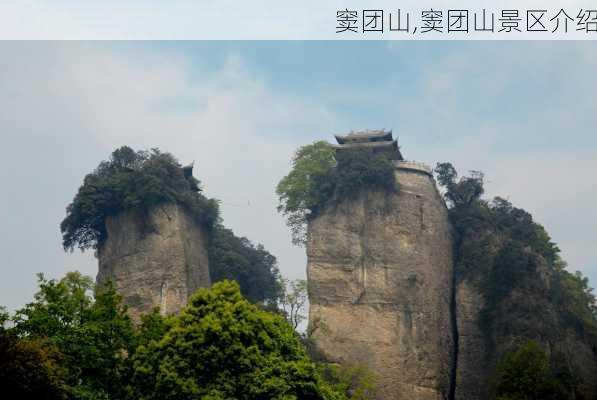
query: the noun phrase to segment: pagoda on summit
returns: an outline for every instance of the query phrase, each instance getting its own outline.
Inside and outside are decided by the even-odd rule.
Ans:
[[[333,147],[338,151],[342,151],[346,149],[357,148],[367,148],[371,149],[373,153],[387,155],[388,159],[398,161],[404,160],[396,139],[393,138],[392,131],[378,130],[364,130],[366,131],[351,132],[345,135],[334,135],[338,144]]]

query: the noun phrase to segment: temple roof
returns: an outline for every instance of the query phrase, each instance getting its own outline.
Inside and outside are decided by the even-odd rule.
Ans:
[[[389,141],[393,140],[392,137],[392,131],[387,131],[383,130],[369,130],[363,131],[351,132],[345,135],[335,135],[338,144],[343,144],[356,142],[361,143],[366,142]]]
[[[397,140],[392,140],[390,141],[364,142],[350,142],[345,144],[333,145],[332,146],[337,149],[352,148],[362,147],[373,148],[377,148],[382,149],[382,148],[398,150]]]
[[[396,139],[393,140],[392,131],[378,130],[367,130],[365,131],[351,132],[345,135],[335,135],[338,144],[332,146],[338,150],[361,147],[372,149],[375,152],[386,152],[391,154],[390,159],[403,160],[403,158]]]

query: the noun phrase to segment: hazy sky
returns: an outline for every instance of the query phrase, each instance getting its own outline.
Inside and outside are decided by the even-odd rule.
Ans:
[[[156,147],[173,153],[184,164],[195,160],[195,176],[202,181],[207,195],[221,199],[224,222],[238,233],[262,244],[278,258],[282,273],[289,278],[305,277],[305,249],[291,245],[289,230],[276,211],[275,184],[288,172],[291,155],[298,146],[354,129],[393,129],[406,158],[424,162],[451,161],[462,172],[473,169],[486,172],[488,196],[500,195],[531,212],[548,230],[573,270],[579,269],[597,282],[597,133],[597,42],[210,42],[58,43],[4,42],[0,44],[0,252],[1,256],[0,303],[13,309],[30,301],[36,288],[36,271],[55,278],[74,268],[95,277],[97,263],[92,253],[63,253],[59,224],[83,177],[116,148],[125,144],[137,149]]]

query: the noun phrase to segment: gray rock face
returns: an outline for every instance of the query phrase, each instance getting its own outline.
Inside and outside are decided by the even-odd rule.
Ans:
[[[108,236],[98,252],[99,268],[97,279],[98,284],[111,279],[116,285],[133,319],[137,322],[141,313],[146,313],[158,306],[163,314],[176,313],[185,305],[189,296],[200,287],[210,286],[207,246],[208,237],[205,231],[183,207],[172,204],[152,208],[147,211],[128,211],[107,219],[106,224]]]
[[[444,399],[448,396],[453,345],[450,318],[450,308],[452,273],[452,241],[446,208],[431,177],[422,172],[397,169],[395,174],[401,189],[396,194],[365,191],[357,199],[344,201],[336,207],[328,209],[310,223],[307,247],[310,302],[309,325],[316,348],[330,361],[354,364],[364,364],[376,374],[379,399]]]

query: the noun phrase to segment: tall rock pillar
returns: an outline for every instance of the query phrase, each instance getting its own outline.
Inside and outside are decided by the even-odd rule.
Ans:
[[[419,164],[403,161],[396,145],[394,149],[395,176],[400,186],[398,193],[364,191],[356,199],[348,199],[325,211],[310,223],[307,247],[310,309],[309,323],[316,349],[332,362],[365,365],[377,375],[378,399],[396,399],[441,400],[448,397],[450,382],[453,345],[450,314],[452,271],[452,245],[447,210],[437,190],[429,169]],[[374,142],[368,146],[384,149],[389,146],[388,132],[367,132],[338,137],[340,145],[355,146],[363,142]],[[384,133],[386,139],[378,139]]]
[[[137,322],[141,313],[146,313],[158,306],[163,314],[176,313],[185,305],[189,296],[200,287],[210,286],[207,245],[208,238],[205,230],[182,206],[173,204],[152,207],[145,211],[132,210],[123,212],[106,220],[107,238],[98,251],[99,267],[97,278],[98,284],[111,279],[115,284],[124,301],[129,307],[129,314]]]

